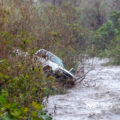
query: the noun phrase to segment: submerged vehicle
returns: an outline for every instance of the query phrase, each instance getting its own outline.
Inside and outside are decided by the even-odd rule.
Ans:
[[[61,82],[63,86],[64,85],[66,86],[70,85],[69,86],[71,85],[71,88],[75,83],[76,78],[75,75],[75,70],[73,68],[68,71],[69,70],[66,70],[62,60],[58,57],[52,53],[44,49],[41,49],[39,50],[35,53],[37,61],[41,62],[43,67],[43,69],[45,73],[45,74],[47,77],[51,75],[57,78],[57,80]]]

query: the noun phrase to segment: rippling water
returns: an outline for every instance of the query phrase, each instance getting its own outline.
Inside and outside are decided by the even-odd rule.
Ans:
[[[120,120],[120,66],[102,66],[101,64],[106,62],[107,60],[108,59],[100,60],[97,58],[95,58],[94,61],[93,60],[89,60],[86,64],[86,72],[89,67],[89,63],[93,62],[94,69],[95,70],[93,70],[87,74],[85,81],[89,85],[84,84],[84,81],[82,85],[78,83],[75,87],[69,90],[68,91],[66,94],[62,95],[57,95],[49,97],[47,107],[48,112],[52,114],[53,118],[53,120]],[[94,84],[95,84],[95,86],[91,85]]]

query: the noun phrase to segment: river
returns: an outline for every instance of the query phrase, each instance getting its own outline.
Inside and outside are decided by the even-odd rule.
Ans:
[[[99,58],[94,58],[94,60],[89,60],[89,62],[86,62],[85,70],[87,71],[89,64],[89,63],[93,62],[94,69],[89,72],[86,77],[83,83],[77,83],[75,87],[71,89],[68,90],[66,94],[50,96],[48,100],[47,109],[50,114],[52,114],[53,118],[53,120],[120,120],[120,66],[103,66],[102,64],[107,62],[109,60],[107,59],[100,60]]]

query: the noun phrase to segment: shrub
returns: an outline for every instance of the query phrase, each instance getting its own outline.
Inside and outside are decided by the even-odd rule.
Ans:
[[[45,96],[49,96],[51,93],[53,86],[55,87],[55,82],[53,78],[45,78],[41,67],[38,65],[40,67],[35,66],[32,62],[31,58],[24,60],[26,59],[21,58],[21,60],[17,58],[14,58],[14,60],[9,62],[6,60],[0,60],[0,93],[1,91],[0,98],[0,118],[4,120],[4,117],[7,117],[13,120],[27,120],[28,118],[36,120],[47,120],[48,118],[47,114],[43,111],[42,101]],[[38,115],[39,113],[39,117]]]
[[[113,59],[115,61],[112,63],[116,64],[120,64],[119,60],[120,61],[119,51],[120,49],[120,27],[119,29],[120,25],[120,11],[114,11],[116,12],[112,12],[110,18],[110,20],[109,20],[104,24],[96,31],[95,36],[93,42],[94,45],[97,52],[98,53],[102,54],[101,53],[101,52],[104,53],[102,52],[106,53],[102,55],[104,55],[108,57]]]

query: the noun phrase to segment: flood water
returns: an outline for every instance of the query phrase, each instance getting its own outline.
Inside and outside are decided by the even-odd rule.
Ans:
[[[50,96],[48,100],[47,108],[48,112],[52,114],[53,118],[53,120],[120,120],[120,66],[103,66],[101,65],[107,61],[107,59],[101,60],[97,58],[95,58],[93,62],[93,60],[89,60],[90,61],[86,63],[86,72],[89,67],[89,63],[92,61],[93,63],[94,69],[88,73],[84,82],[80,84],[81,83],[77,83],[75,87],[67,91],[67,93],[63,95],[60,95]]]

